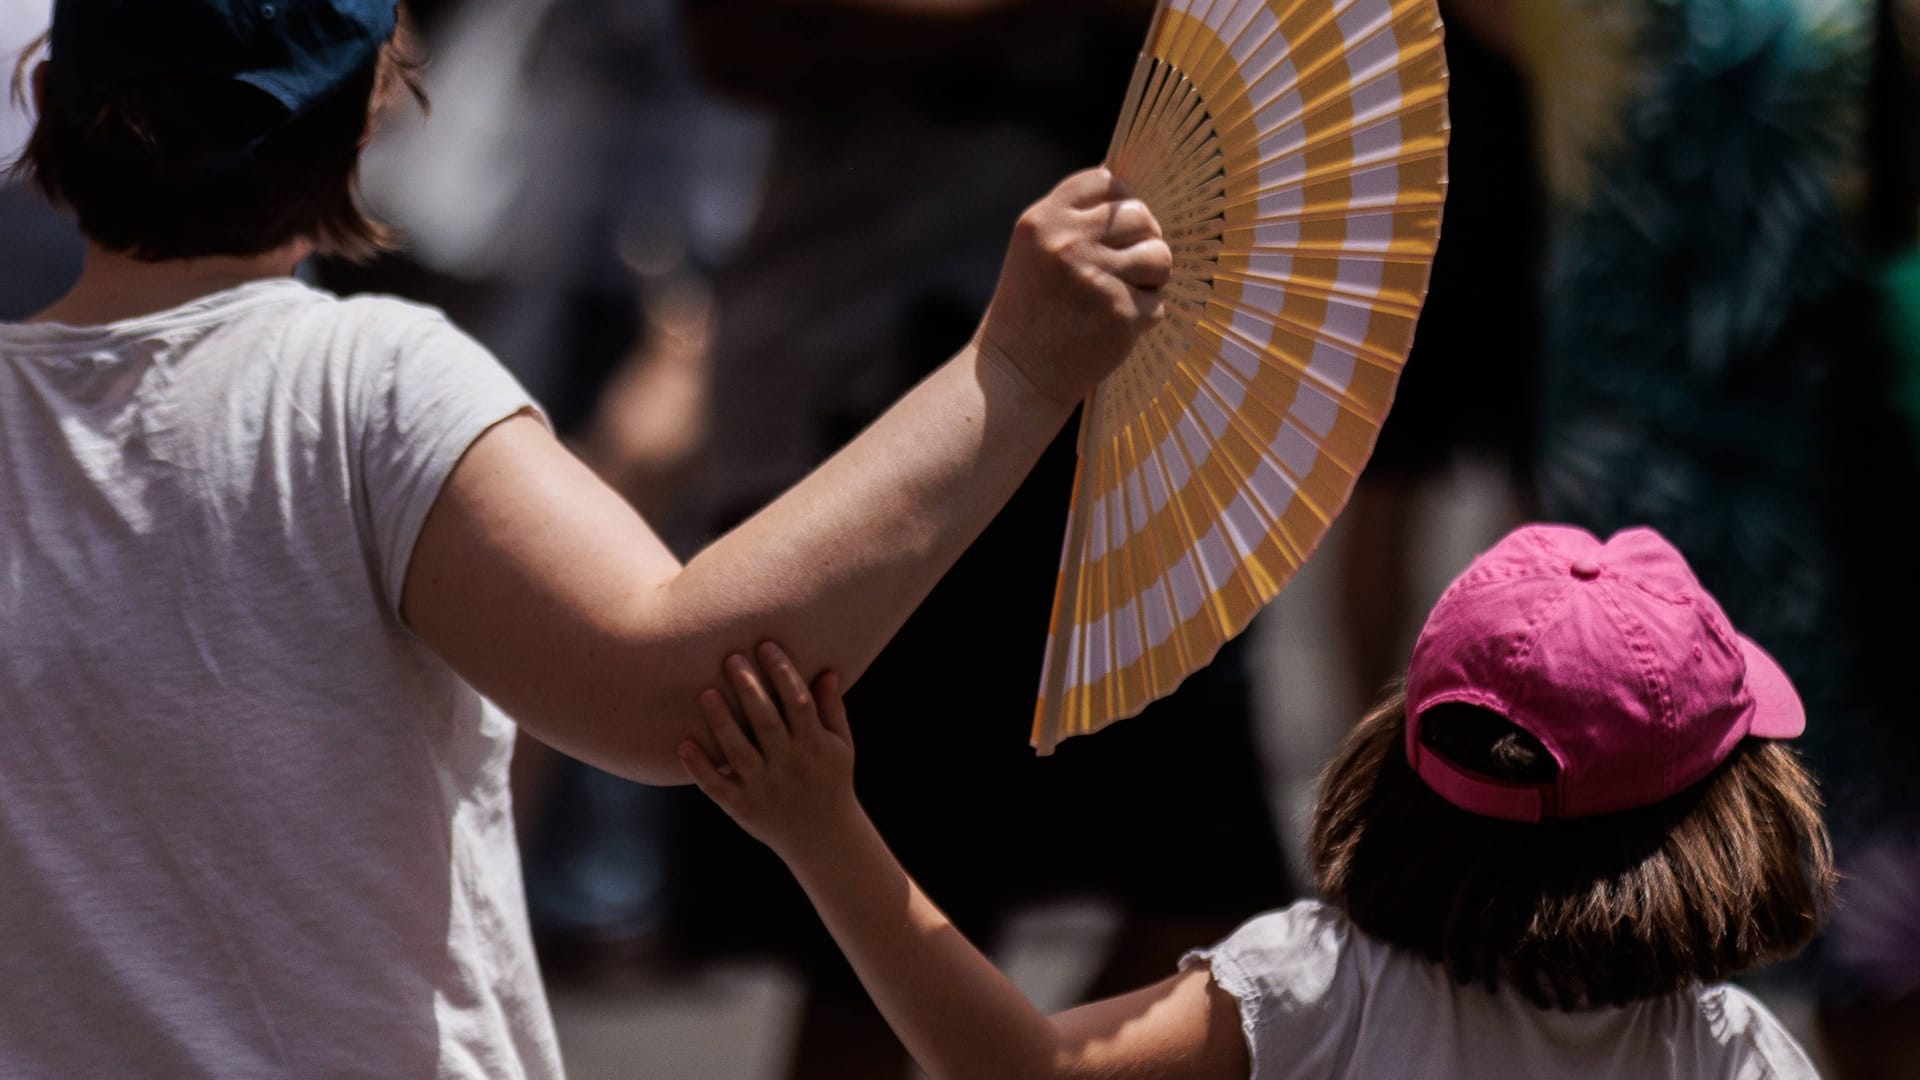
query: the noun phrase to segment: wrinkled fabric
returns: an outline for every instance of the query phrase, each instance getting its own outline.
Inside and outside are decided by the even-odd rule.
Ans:
[[[387,299],[340,300],[286,278],[249,284],[161,314],[99,328],[0,324],[0,955],[0,1075],[8,1077],[558,1077],[561,1066],[526,924],[506,779],[515,728],[401,625],[398,605],[414,540],[446,477],[475,437],[532,403],[492,357],[433,311]]]
[[[1730,984],[1702,987],[1620,1007],[1569,1012],[1538,1008],[1512,993],[1458,985],[1440,966],[1366,936],[1338,910],[1310,900],[1252,919],[1222,943],[1184,957],[1181,968],[1209,965],[1214,982],[1238,1001],[1252,1062],[1251,1080],[1321,1080],[1393,1077],[1402,1080],[1476,1080],[1487,1076],[1552,1077],[1562,1080],[1642,1080],[1649,1077],[1685,1077],[1694,1080],[1818,1080],[1803,1050],[1758,1001]]]

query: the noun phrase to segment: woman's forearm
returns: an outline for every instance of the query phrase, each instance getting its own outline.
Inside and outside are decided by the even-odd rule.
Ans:
[[[660,590],[660,626],[702,657],[747,650],[762,640],[793,641],[795,657],[807,671],[832,668],[851,684],[921,601],[1008,500],[1065,422],[1072,408],[1025,383],[1015,371],[969,347],[933,374],[844,449],[775,502],[701,553]],[[694,696],[675,689],[668,694],[689,703]]]

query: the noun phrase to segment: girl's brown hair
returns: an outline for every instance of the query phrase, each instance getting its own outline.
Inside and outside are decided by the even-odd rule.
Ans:
[[[1452,806],[1424,784],[1405,761],[1405,692],[1396,689],[1364,718],[1322,776],[1309,844],[1318,887],[1364,932],[1438,962],[1460,983],[1510,987],[1540,1006],[1568,1009],[1615,1005],[1721,980],[1798,951],[1812,938],[1832,897],[1835,875],[1816,788],[1791,749],[1779,743],[1747,738],[1706,780],[1658,805],[1600,817],[1519,823],[1475,815]],[[1423,742],[1462,767],[1516,782],[1550,780],[1558,767],[1541,743],[1490,711],[1452,706],[1423,717]]]
[[[8,176],[34,183],[53,201],[73,209],[83,234],[103,248],[151,261],[221,255],[258,255],[304,239],[323,253],[360,260],[393,246],[392,233],[364,209],[357,191],[358,166],[374,114],[391,100],[406,94],[424,108],[426,101],[405,22],[374,60],[323,99],[289,119],[280,103],[249,85],[222,79],[166,77],[141,80],[118,88],[93,114],[75,119],[58,109],[43,110],[26,149]],[[45,36],[16,63],[13,89],[16,100],[26,100],[34,60],[46,42]]]

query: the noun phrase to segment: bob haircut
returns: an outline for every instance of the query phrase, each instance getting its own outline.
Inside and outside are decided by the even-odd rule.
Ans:
[[[9,176],[33,183],[55,203],[72,209],[84,234],[101,248],[147,261],[262,254],[304,240],[320,252],[360,262],[394,246],[392,233],[363,208],[356,188],[359,162],[375,113],[403,91],[425,109],[426,101],[405,22],[374,60],[315,104],[292,117],[269,95],[244,83],[208,78],[163,77],[139,80],[118,88],[91,117],[76,121],[53,109],[43,109],[28,145]],[[45,36],[16,63],[13,90],[16,100],[26,99],[33,61],[47,41]]]
[[[1797,951],[1813,937],[1832,898],[1836,876],[1815,786],[1787,745],[1749,737],[1714,772],[1687,791],[1652,806],[1596,817],[1519,823],[1475,815],[1457,808],[1427,787],[1405,760],[1405,689],[1396,688],[1360,722],[1321,777],[1310,839],[1310,862],[1319,887],[1363,932],[1439,963],[1459,984],[1510,987],[1538,1006],[1570,1010],[1623,1004],[1726,979]],[[1423,718],[1423,743],[1462,767],[1498,778],[1532,783],[1551,779],[1558,767],[1541,743],[1497,714],[1468,706],[1441,706]]]

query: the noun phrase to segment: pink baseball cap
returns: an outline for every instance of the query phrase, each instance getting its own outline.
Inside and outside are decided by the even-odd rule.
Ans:
[[[1745,736],[1788,739],[1804,731],[1805,710],[1785,671],[1755,643],[1736,632],[1676,549],[1651,528],[1625,529],[1604,543],[1578,527],[1534,525],[1519,528],[1474,560],[1437,601],[1415,645],[1409,669],[1405,749],[1410,765],[1433,790],[1455,806],[1476,814],[1519,821],[1600,815],[1661,802],[1705,778]],[[1554,782],[1525,785],[1491,778],[1461,767],[1421,744],[1420,726],[1427,711],[1451,702],[1492,711],[1540,740],[1560,767]]]

